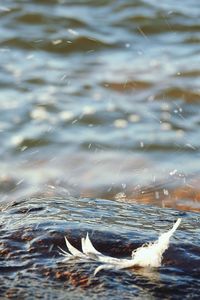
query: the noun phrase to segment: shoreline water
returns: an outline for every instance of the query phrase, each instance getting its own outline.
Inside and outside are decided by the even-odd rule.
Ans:
[[[141,1],[56,0],[26,1],[8,0],[0,8],[0,52],[1,56],[0,77],[0,221],[0,297],[15,299],[99,299],[131,299],[135,297],[141,299],[182,299],[186,297],[199,300],[200,280],[199,245],[200,177],[199,102],[200,98],[199,83],[199,50],[200,12],[198,0],[184,1]],[[84,264],[80,267],[63,265],[57,249],[64,246],[64,234],[71,240],[76,247],[80,247],[80,240],[88,231],[98,248],[107,255],[129,256],[132,250],[155,238],[155,233],[163,231],[179,217],[183,217],[183,222],[164,258],[164,265],[156,271],[136,270],[131,273],[111,272],[93,279],[88,265]]]

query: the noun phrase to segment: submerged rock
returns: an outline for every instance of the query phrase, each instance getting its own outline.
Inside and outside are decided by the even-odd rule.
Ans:
[[[128,299],[134,296],[144,297],[148,296],[177,299],[183,297],[199,298],[200,276],[199,243],[199,215],[194,213],[183,213],[175,210],[163,209],[142,205],[134,205],[99,199],[81,199],[70,197],[40,197],[13,202],[6,206],[2,204],[0,216],[0,257],[1,285],[0,292],[2,297],[37,299],[66,299],[66,292],[69,299],[76,299],[81,297],[85,299],[101,297],[101,299],[119,299],[124,298]],[[90,264],[86,262],[80,265],[66,264],[59,252],[59,247],[65,248],[64,235],[76,248],[81,249],[80,240],[88,232],[96,248],[105,255],[121,258],[126,258],[130,256],[132,251],[147,242],[156,240],[158,234],[167,230],[173,225],[174,220],[182,216],[182,224],[172,241],[168,249],[164,254],[162,267],[155,270],[137,268],[133,271],[109,270],[94,277]],[[94,267],[98,267],[98,263],[94,263]]]

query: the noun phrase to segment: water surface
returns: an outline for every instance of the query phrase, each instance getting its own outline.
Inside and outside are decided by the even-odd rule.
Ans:
[[[130,198],[138,185],[142,187],[168,181],[169,177],[175,174],[177,178],[184,177],[186,182],[192,177],[199,177],[199,73],[199,22],[200,6],[197,0],[190,1],[159,3],[155,1],[71,1],[67,0],[55,1],[8,1],[0,7],[0,24],[1,28],[0,43],[1,62],[0,73],[0,101],[1,169],[0,189],[3,194],[5,183],[9,182],[7,191],[13,191],[16,195],[26,195],[43,188],[44,184],[63,185],[67,188],[74,188],[76,194],[110,197],[109,189],[125,193]],[[191,208],[197,209],[194,198],[189,200]]]
[[[87,198],[80,199],[67,196],[56,195],[43,198],[39,194],[37,198],[14,202],[9,206],[5,204],[1,206],[0,250],[1,296],[13,299],[120,299],[172,299],[199,299],[200,294],[199,225],[199,213],[184,213],[176,210],[156,208],[152,206],[137,205],[120,203],[115,201]],[[80,249],[80,239],[88,232],[93,243],[98,250],[107,255],[118,257],[130,257],[132,251],[146,242],[155,241],[159,234],[170,229],[179,216],[183,219],[181,224],[171,241],[169,249],[164,253],[162,267],[155,269],[135,268],[131,270],[113,271],[102,271],[94,277],[94,271],[98,264],[66,264],[59,252],[58,246],[67,250],[64,240],[65,235],[72,244]]]
[[[119,295],[125,299],[183,299],[199,299],[199,214],[200,208],[199,175],[200,83],[200,5],[198,0],[183,1],[129,0],[106,1],[88,0],[84,1],[56,0],[8,0],[0,4],[0,162],[0,202],[1,206],[0,265],[0,295],[7,298],[34,299],[97,299],[117,299]],[[174,221],[182,215],[183,221],[164,257],[163,266],[158,270],[136,270],[125,272],[105,272],[93,277],[94,265],[69,266],[63,264],[57,246],[64,247],[64,234],[80,248],[80,239],[88,231],[97,249],[107,254],[128,257],[131,251],[145,242],[156,239],[158,233],[171,227]]]

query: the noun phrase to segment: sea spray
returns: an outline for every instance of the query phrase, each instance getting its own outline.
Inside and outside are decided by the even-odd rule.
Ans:
[[[60,248],[62,252],[61,254],[65,256],[64,261],[77,263],[84,262],[98,262],[103,264],[96,268],[94,274],[97,274],[100,270],[105,269],[113,269],[115,270],[133,268],[134,266],[143,267],[148,267],[153,268],[161,266],[163,254],[169,246],[169,242],[170,238],[176,230],[181,223],[181,219],[179,218],[171,229],[165,233],[161,234],[159,238],[155,242],[147,243],[136,249],[132,253],[132,259],[120,259],[104,255],[100,252],[95,249],[87,233],[86,238],[81,238],[82,252],[77,249],[71,245],[69,241],[65,238],[67,248],[68,248],[69,253]]]

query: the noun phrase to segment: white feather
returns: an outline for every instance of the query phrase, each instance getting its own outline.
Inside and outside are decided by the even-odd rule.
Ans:
[[[131,268],[135,266],[146,267],[159,267],[161,264],[163,254],[168,247],[170,238],[178,227],[180,225],[181,219],[178,219],[171,230],[170,230],[165,233],[161,234],[157,241],[143,245],[132,252],[132,259],[120,259],[108,256],[103,255],[103,254],[96,250],[89,238],[87,233],[86,238],[82,238],[81,241],[82,248],[82,252],[77,249],[70,244],[66,237],[65,239],[66,243],[69,253],[61,249],[62,253],[65,257],[66,261],[72,260],[79,258],[78,262],[86,261],[96,261],[104,264],[96,268],[94,274],[97,274],[100,270],[105,269],[115,269],[113,270],[126,269]]]
[[[180,225],[181,219],[178,219],[174,225],[172,229],[167,232],[162,234],[158,239],[158,240],[153,243],[150,243],[139,248],[132,252],[132,257],[134,264],[143,267],[157,267],[161,266],[162,256],[165,251],[169,246],[169,242],[170,238],[178,227]]]
[[[85,245],[87,250],[87,253],[90,253],[98,255],[103,255],[98,251],[96,250],[89,238],[89,237],[88,233],[87,233],[85,241]]]
[[[76,257],[85,258],[85,255],[80,251],[70,244],[70,243],[65,236],[65,241],[68,249],[71,254],[72,254],[72,256]]]

